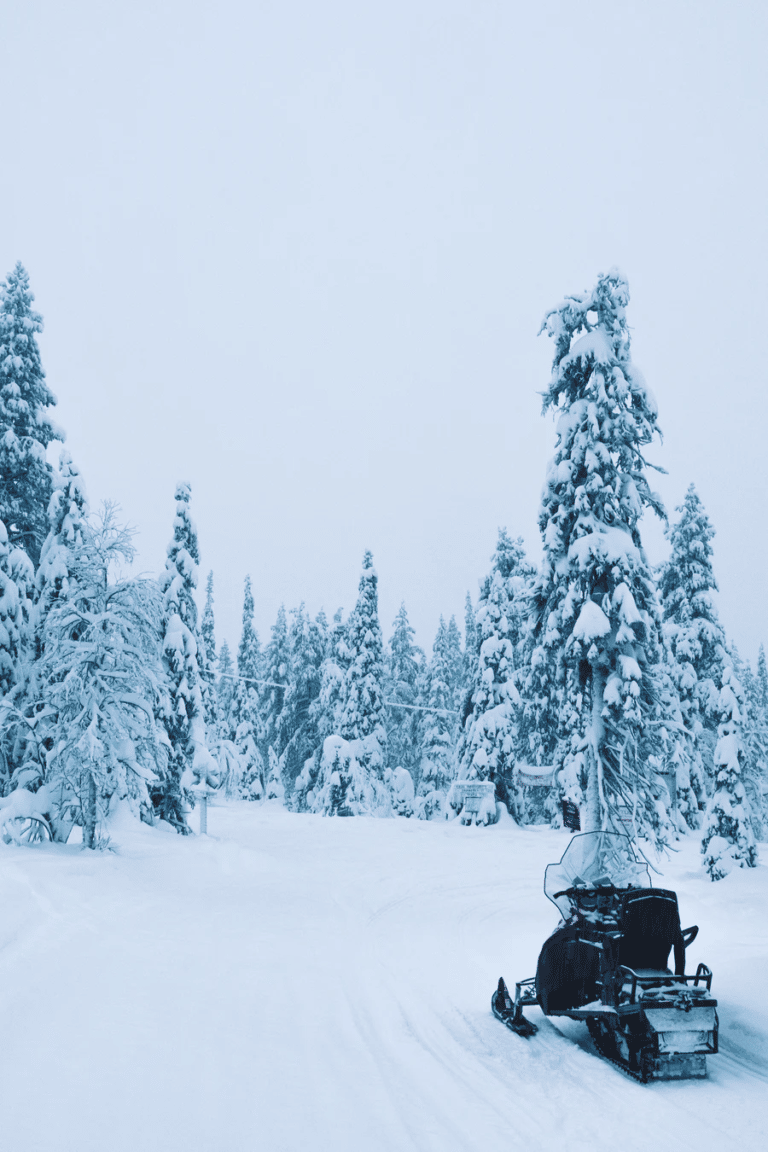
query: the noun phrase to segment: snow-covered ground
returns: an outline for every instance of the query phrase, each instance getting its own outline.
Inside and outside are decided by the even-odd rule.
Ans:
[[[241,803],[211,808],[208,837],[181,837],[125,822],[113,831],[114,853],[84,853],[75,847],[0,847],[0,1146],[4,1151],[259,1152],[381,1152],[535,1149],[688,1150],[759,1149],[768,1142],[768,867],[738,873],[715,885],[702,874],[693,840],[663,865],[663,884],[678,890],[683,923],[702,926],[688,959],[712,965],[720,1008],[722,1052],[710,1058],[708,1080],[640,1086],[595,1056],[582,1025],[555,1026],[532,1009],[540,1033],[526,1042],[507,1031],[490,1015],[489,999],[500,973],[509,982],[533,974],[539,947],[558,917],[541,892],[544,866],[561,856],[567,837],[542,828],[520,830],[508,822],[486,830],[404,820],[330,819]]]

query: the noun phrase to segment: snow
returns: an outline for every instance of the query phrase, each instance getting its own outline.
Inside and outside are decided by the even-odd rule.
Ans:
[[[578,618],[573,629],[573,636],[588,643],[595,639],[600,638],[610,633],[611,627],[610,622],[600,607],[593,600],[587,600],[582,607]]]
[[[709,1058],[708,1080],[639,1086],[596,1057],[583,1025],[565,1021],[558,1027],[531,1009],[540,1032],[527,1042],[505,1030],[490,1014],[490,996],[501,973],[509,983],[533,974],[540,944],[556,923],[556,911],[542,893],[544,867],[562,856],[568,836],[540,827],[518,829],[508,820],[486,829],[404,819],[328,819],[240,801],[208,809],[209,837],[164,835],[122,815],[110,831],[114,852],[92,853],[70,846],[0,847],[0,1081],[3,1085],[2,1146],[10,1150],[56,1148],[86,1152],[222,1152],[331,1149],[335,1152],[509,1152],[514,1149],[644,1152],[662,1145],[673,1152],[750,1152],[766,1145],[768,1069],[768,923],[759,911],[768,901],[768,867],[736,871],[715,885],[706,879],[694,838],[684,841],[653,882],[678,890],[684,925],[700,924],[688,963],[709,962],[720,1007],[722,1052]]]

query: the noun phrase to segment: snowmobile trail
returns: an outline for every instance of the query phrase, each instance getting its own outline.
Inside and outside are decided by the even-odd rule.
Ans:
[[[768,1049],[768,1018],[740,980],[744,964],[768,959],[768,942],[752,915],[747,960],[734,944],[746,913],[768,897],[768,875],[764,867],[715,887],[695,872],[695,845],[672,861],[683,909],[691,906],[702,927],[701,957],[711,964],[722,995],[722,1055],[711,1057],[708,1080],[640,1086],[598,1057],[585,1031],[571,1022],[557,1028],[533,1008],[539,1033],[526,1041],[508,1031],[490,1013],[490,995],[499,977],[532,974],[541,941],[555,925],[540,885],[545,864],[562,854],[563,836],[544,829],[477,829],[400,820],[334,820],[290,815],[278,807],[235,804],[210,808],[208,838],[184,838],[130,825],[114,830],[115,853],[83,853],[73,848],[0,848],[0,1036],[2,1145],[12,1152],[56,1147],[81,1152],[241,1152],[333,1148],[334,1152],[508,1152],[512,1149],[647,1152],[664,1135],[665,1148],[695,1152],[759,1149],[766,1144],[764,1054]]]

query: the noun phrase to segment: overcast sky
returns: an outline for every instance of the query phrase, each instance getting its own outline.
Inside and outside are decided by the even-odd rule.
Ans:
[[[465,591],[476,594],[501,525],[524,537],[531,557],[540,558],[537,507],[555,428],[539,414],[552,348],[537,332],[545,310],[616,263],[630,279],[634,358],[657,396],[665,442],[650,455],[669,472],[657,484],[671,512],[693,480],[714,523],[720,616],[743,652],[752,658],[768,635],[766,584],[766,217],[766,3],[661,0],[590,2],[296,0],[200,3],[189,0],[26,0],[4,4],[0,40],[0,276],[22,259],[47,324],[40,345],[70,451],[84,473],[92,504],[112,497],[137,528],[142,570],[160,571],[171,529],[175,481],[191,480],[204,574],[215,570],[218,636],[238,640],[243,576],[253,575],[258,629],[265,640],[279,604],[352,608],[364,549],[374,552],[385,636],[404,598],[422,646],[430,648],[440,613],[462,615]],[[650,559],[660,561],[667,547],[657,526],[647,526]]]

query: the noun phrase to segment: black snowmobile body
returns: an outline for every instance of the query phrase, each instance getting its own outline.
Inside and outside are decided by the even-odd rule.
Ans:
[[[627,837],[600,832],[574,835],[559,865],[548,866],[544,892],[558,906],[563,919],[541,949],[535,977],[517,983],[513,1001],[502,978],[492,1000],[493,1013],[516,1033],[530,1037],[537,1028],[522,1015],[525,1004],[538,1004],[547,1016],[562,1015],[585,1021],[600,1053],[641,1081],[706,1076],[706,1054],[717,1052],[718,1024],[715,1001],[711,996],[712,971],[700,963],[695,974],[685,974],[685,951],[698,932],[697,927],[681,930],[676,893],[651,887],[647,865],[636,860]],[[674,973],[668,966],[671,953],[674,959]]]

